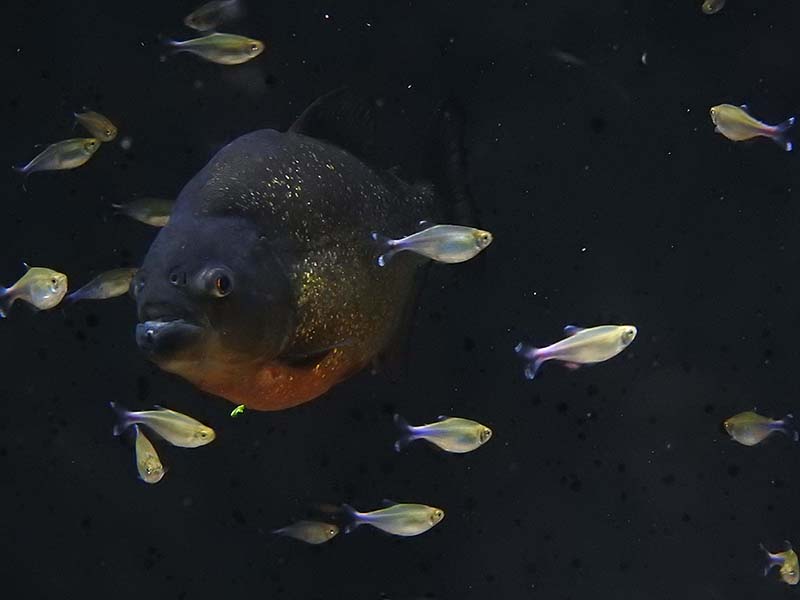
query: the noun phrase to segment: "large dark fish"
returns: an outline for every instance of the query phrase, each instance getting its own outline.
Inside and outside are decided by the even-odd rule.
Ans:
[[[256,410],[279,410],[309,401],[368,365],[390,347],[414,301],[417,276],[423,261],[406,252],[385,269],[375,264],[379,250],[369,235],[373,230],[400,237],[416,230],[421,219],[436,222],[446,216],[445,206],[431,185],[410,185],[391,172],[373,169],[358,157],[367,154],[371,145],[372,111],[343,89],[317,99],[288,131],[262,130],[243,135],[222,149],[181,191],[167,226],[159,232],[131,286],[138,306],[137,344],[162,369],[180,375],[202,389]],[[464,202],[467,190],[456,182],[461,167],[458,112],[442,108],[436,130],[443,133],[437,153],[450,202]]]

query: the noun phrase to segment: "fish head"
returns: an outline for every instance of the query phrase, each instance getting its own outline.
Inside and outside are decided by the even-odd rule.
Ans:
[[[487,231],[481,230],[475,230],[474,234],[476,246],[481,250],[482,250],[489,246],[493,242],[493,237],[491,233]]]
[[[339,532],[339,528],[336,524],[324,523],[324,537],[329,540],[336,536]]]
[[[431,525],[435,525],[442,521],[444,517],[444,510],[437,508],[432,508],[429,515],[429,518]]]
[[[479,440],[481,444],[485,443],[490,439],[492,435],[492,431],[489,427],[481,426],[479,430]]]
[[[270,243],[247,218],[235,215],[213,214],[191,211],[171,220],[159,233],[131,284],[131,292],[137,304],[138,320],[136,339],[141,350],[163,369],[180,375],[196,383],[206,375],[211,377],[235,365],[255,363],[276,357],[286,344],[294,318],[289,279]]]
[[[728,435],[733,436],[735,432],[735,425],[732,419],[727,419],[722,424],[723,428]]]
[[[265,44],[258,40],[250,39],[247,46],[246,51],[247,55],[254,58],[261,54],[265,48]]]
[[[203,425],[197,428],[192,435],[194,447],[199,447],[211,443],[216,437],[215,431],[211,428]]]
[[[717,106],[712,106],[709,111],[710,117],[714,125],[717,125],[722,111],[722,104]]]
[[[65,274],[45,268],[34,267],[28,270],[33,282],[30,288],[31,299],[34,305],[41,309],[48,309],[58,305],[67,293],[68,285],[68,280]]]
[[[798,569],[797,561],[786,560],[780,569],[780,574],[783,581],[790,585],[797,585],[800,580],[800,572]]]
[[[116,137],[118,132],[117,127],[110,123],[106,123],[103,127],[102,132],[102,142],[108,142],[113,141]]]
[[[141,476],[144,481],[151,484],[159,482],[163,478],[165,471],[163,465],[157,457],[148,457],[143,462],[141,466]]]
[[[635,338],[638,332],[636,327],[631,325],[625,325],[621,326],[620,337],[620,342],[623,348],[628,346]]]
[[[96,152],[100,145],[100,142],[95,138],[88,138],[83,140],[81,146],[81,151],[87,156],[92,156]]]

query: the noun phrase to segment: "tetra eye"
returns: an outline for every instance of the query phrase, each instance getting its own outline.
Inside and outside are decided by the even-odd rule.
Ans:
[[[256,44],[252,44],[250,47],[250,51],[253,52],[259,51],[258,50],[258,45]]]

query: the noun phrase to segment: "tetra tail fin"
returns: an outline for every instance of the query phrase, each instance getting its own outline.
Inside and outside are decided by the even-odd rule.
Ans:
[[[767,576],[771,569],[775,566],[781,563],[781,560],[773,554],[760,542],[759,546],[761,550],[765,553],[767,561],[763,569],[763,576]]]
[[[379,255],[376,262],[380,267],[384,267],[395,254],[402,250],[402,248],[396,245],[396,241],[388,237],[377,232],[373,231],[369,236],[380,245],[382,250],[386,250],[381,254]]]
[[[346,534],[350,533],[364,522],[359,518],[359,513],[353,507],[348,504],[342,504],[342,510],[346,518],[349,522],[345,525],[344,530]]]
[[[540,355],[540,350],[542,349],[520,342],[513,348],[517,354],[528,361],[524,371],[524,374],[527,379],[531,380],[535,378],[544,360]]]
[[[409,443],[415,439],[411,431],[412,428],[406,420],[398,414],[394,414],[393,419],[395,424],[401,432],[400,438],[395,442],[394,447],[395,451],[399,452],[406,447]]]
[[[794,416],[790,413],[785,416],[780,422],[780,431],[790,437],[793,441],[797,442],[800,438],[800,434],[797,429],[794,423]]]
[[[772,139],[786,151],[793,151],[793,142],[788,137],[788,132],[794,125],[796,121],[795,117],[793,116],[782,123],[776,125],[773,129]]]
[[[129,411],[115,402],[111,401],[109,404],[119,420],[113,427],[112,432],[114,436],[120,436],[126,429],[132,425]]]
[[[0,318],[7,318],[9,310],[14,301],[14,296],[10,293],[10,289],[0,286]]]

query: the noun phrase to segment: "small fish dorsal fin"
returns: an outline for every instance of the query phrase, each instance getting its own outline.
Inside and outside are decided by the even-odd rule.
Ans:
[[[368,158],[373,154],[375,123],[373,107],[345,86],[322,96],[307,107],[288,131],[327,141],[362,158]]]
[[[749,113],[749,106],[746,104],[741,104],[740,107],[743,110],[748,113]]]
[[[31,269],[30,265],[26,262],[23,261],[23,267],[24,267],[26,272],[30,270]]]
[[[382,506],[386,507],[390,507],[394,506],[398,504],[399,503],[395,501],[390,499],[384,498],[381,502]]]
[[[575,335],[576,334],[584,330],[584,328],[572,325],[568,325],[564,327],[564,333],[569,336]]]
[[[437,417],[437,421],[443,421],[449,418],[449,416],[445,415],[438,415]]]

